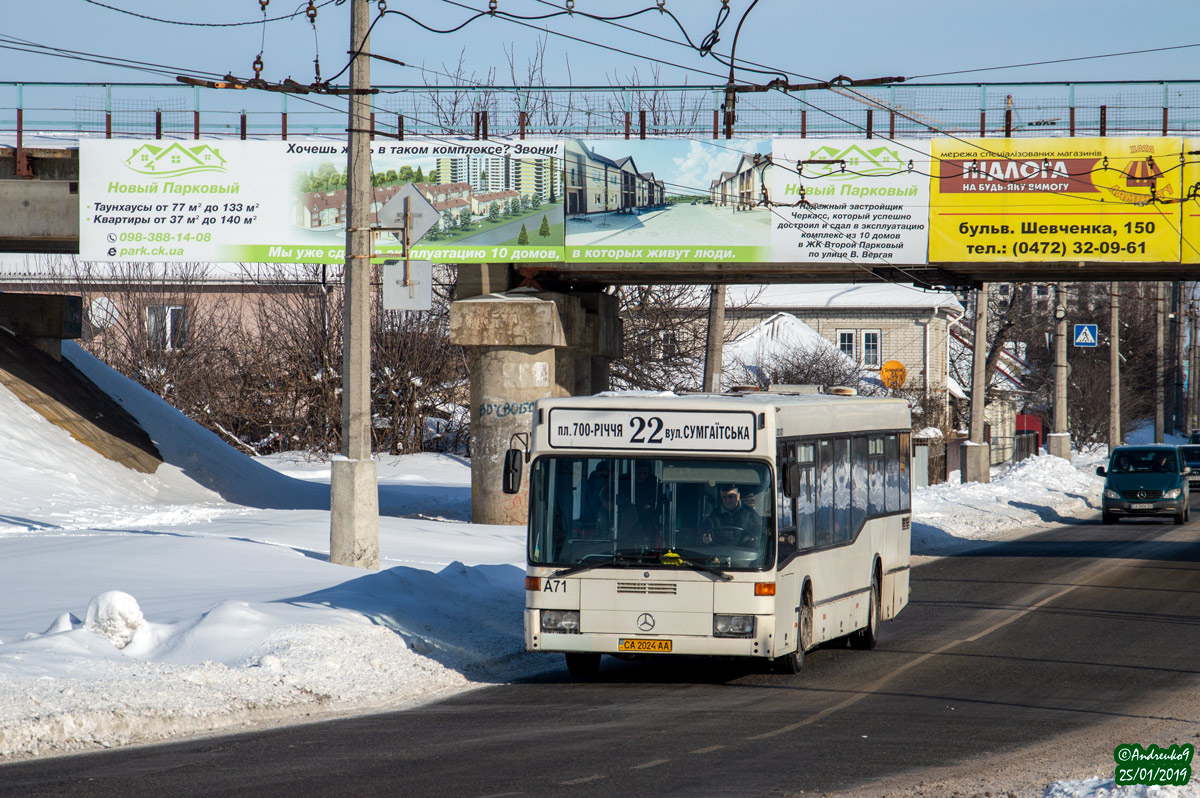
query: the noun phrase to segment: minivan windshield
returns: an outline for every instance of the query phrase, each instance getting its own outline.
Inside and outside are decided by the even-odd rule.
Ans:
[[[1144,449],[1119,449],[1115,451],[1109,469],[1110,473],[1178,473],[1180,469],[1177,458],[1173,450],[1162,448],[1148,448]]]

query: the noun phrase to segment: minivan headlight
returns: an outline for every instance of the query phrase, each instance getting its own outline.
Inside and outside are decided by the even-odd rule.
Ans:
[[[1120,499],[1122,498],[1119,493],[1115,491],[1110,488],[1105,488],[1103,492],[1103,497],[1111,499]]]
[[[579,633],[579,612],[567,610],[541,610],[541,628],[543,632],[572,633]]]
[[[1179,497],[1181,493],[1181,488],[1175,488],[1166,491],[1163,495],[1163,499],[1174,499]]]

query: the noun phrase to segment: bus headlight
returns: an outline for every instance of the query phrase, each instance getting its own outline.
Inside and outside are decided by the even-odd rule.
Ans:
[[[541,610],[541,628],[543,632],[572,633],[579,633],[579,612],[571,610]]]
[[[1174,489],[1168,490],[1163,494],[1163,499],[1175,499],[1179,497],[1181,493],[1181,488],[1175,488]]]
[[[1109,488],[1105,488],[1103,494],[1105,498],[1114,499],[1122,499],[1121,495],[1116,491]]]
[[[714,637],[737,638],[751,638],[755,637],[756,621],[755,615],[721,615],[714,615],[713,631]]]

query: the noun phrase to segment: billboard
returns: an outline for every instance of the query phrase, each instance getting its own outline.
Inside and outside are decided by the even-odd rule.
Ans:
[[[1030,261],[1072,261],[1179,262],[1180,254],[1181,139],[1180,138],[1075,138],[935,140],[930,219],[929,262]]]
[[[775,260],[808,261],[849,260],[873,266],[883,263],[918,264],[926,263],[928,236],[930,141],[838,139],[788,139],[775,141],[773,153],[773,199],[783,205],[776,208],[772,241]]]
[[[98,260],[317,263],[344,263],[346,212],[346,145],[336,141],[142,141],[89,139],[81,142],[80,185],[80,249],[82,257]],[[446,262],[554,261],[562,259],[564,228],[561,179],[562,142],[440,141],[373,143],[370,219],[374,223],[380,209],[407,185],[415,184],[440,213],[440,221],[413,250],[411,257]],[[379,257],[395,257],[403,249],[396,233],[379,231],[373,245]]]
[[[938,139],[725,139],[415,140],[371,144],[370,223],[381,228],[381,210],[398,195],[420,192],[438,220],[409,253],[414,258],[446,263],[858,263],[866,267],[968,262],[1200,262],[1200,213],[1188,199],[1200,183],[1200,139],[1132,137],[1124,138]],[[89,260],[296,263],[344,263],[346,215],[346,145],[333,141],[145,140],[82,140],[80,176],[80,253]],[[373,236],[374,256],[395,259],[402,250],[397,231],[377,229]]]
[[[1183,202],[1181,206],[1181,259],[1183,263],[1192,264],[1200,263],[1200,201],[1197,197],[1200,192],[1200,161],[1197,157],[1200,153],[1200,138],[1184,139],[1184,153],[1181,159],[1183,163]]]

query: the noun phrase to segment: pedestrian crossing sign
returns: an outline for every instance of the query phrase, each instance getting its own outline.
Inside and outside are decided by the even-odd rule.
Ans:
[[[1094,347],[1098,345],[1098,326],[1095,324],[1074,324],[1074,345],[1077,347]]]

